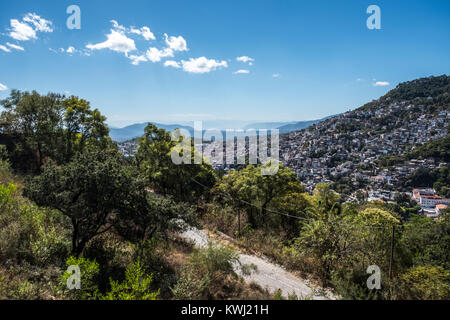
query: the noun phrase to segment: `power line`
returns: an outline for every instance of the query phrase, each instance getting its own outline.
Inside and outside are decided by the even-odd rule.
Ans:
[[[312,221],[311,219],[290,215],[285,213],[267,209],[264,210],[270,213],[281,215],[292,218],[297,219],[303,220]],[[260,208],[253,204],[242,199],[235,199],[230,195],[224,192],[215,191],[215,193],[220,194],[231,199],[240,201],[241,202],[248,205],[258,209],[260,209]],[[209,189],[208,187],[197,181],[195,179],[191,178],[191,180],[207,189]]]
[[[310,222],[316,220],[297,216],[294,216],[286,213],[273,210],[269,209],[266,208],[265,211],[269,213],[274,214],[285,216],[291,218]],[[230,195],[224,192],[215,191],[216,194],[219,194],[231,199],[239,201],[245,204],[253,207],[257,209],[261,209],[260,208],[252,203],[249,202],[242,199],[236,199],[234,198]],[[364,225],[364,227],[366,227],[374,229],[387,229],[384,227],[380,226],[368,225]],[[192,181],[208,190],[210,189],[210,188],[194,179],[195,178],[191,178]]]

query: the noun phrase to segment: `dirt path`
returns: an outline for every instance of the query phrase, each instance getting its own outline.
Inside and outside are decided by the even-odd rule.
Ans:
[[[332,295],[328,292],[326,297],[321,293],[317,293],[308,285],[308,281],[299,278],[288,272],[279,266],[272,263],[261,258],[240,253],[239,257],[241,264],[252,264],[257,267],[257,271],[248,276],[242,274],[236,266],[236,272],[240,274],[248,283],[253,282],[257,283],[263,288],[267,288],[271,293],[275,293],[278,289],[282,290],[282,295],[287,298],[287,295],[295,292],[299,298],[308,298],[316,300],[334,299]],[[208,241],[214,241],[203,231],[195,228],[191,228],[180,235],[185,239],[194,243],[198,247],[203,248],[207,246]]]

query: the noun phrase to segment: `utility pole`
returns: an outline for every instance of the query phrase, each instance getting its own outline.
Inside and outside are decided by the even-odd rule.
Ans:
[[[389,295],[390,300],[392,296],[392,283],[393,271],[394,253],[395,234],[395,225],[393,225],[392,228],[391,247],[390,261],[389,268],[389,280],[390,284]]]
[[[240,210],[238,210],[238,237],[240,237],[241,233],[241,218],[240,220],[241,214]]]

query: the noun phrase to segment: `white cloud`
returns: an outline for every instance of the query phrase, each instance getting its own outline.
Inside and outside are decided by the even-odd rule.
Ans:
[[[1,83],[0,84],[0,91],[4,91],[8,90],[8,87],[4,85]]]
[[[146,55],[149,60],[153,62],[157,62],[161,61],[162,58],[169,57],[173,57],[173,50],[169,48],[168,48],[161,50],[158,49],[154,47],[152,47],[147,50]]]
[[[119,24],[116,20],[110,20],[113,25],[113,29],[120,32],[121,33],[126,34],[124,33],[141,35],[146,40],[154,40],[156,39],[154,35],[151,31],[149,27],[145,26],[141,28],[140,29],[132,26],[129,28]]]
[[[34,30],[40,32],[53,32],[52,26],[52,22],[43,18],[42,18],[34,13],[28,13],[23,19],[24,22],[28,22],[34,26]]]
[[[248,70],[242,69],[240,70],[239,70],[233,73],[234,74],[248,74],[251,72]]]
[[[67,53],[72,54],[76,52],[76,50],[73,46],[69,46],[67,50],[66,51]]]
[[[4,45],[0,45],[0,50],[4,51],[5,52],[11,52],[11,50],[5,46]]]
[[[147,60],[147,58],[143,55],[131,55],[130,54],[129,59],[133,61],[131,62],[132,64],[137,66],[138,65],[142,62],[146,62]]]
[[[378,81],[373,84],[375,86],[386,86],[390,85],[390,83],[386,81]]]
[[[191,73],[200,73],[198,74],[207,73],[213,71],[220,67],[224,67],[224,68],[228,67],[228,65],[226,61],[217,61],[213,59],[208,59],[205,57],[201,57],[197,58],[190,58],[188,62],[183,60],[181,61],[182,65],[184,71]]]
[[[21,41],[27,41],[31,39],[35,39],[37,38],[36,33],[36,31],[30,26],[26,23],[21,22],[16,19],[11,19],[10,22],[12,29],[12,30],[9,34],[10,37],[16,40]]]
[[[165,60],[164,66],[168,67],[181,68],[180,64],[176,61],[172,60],[167,60],[166,62]]]
[[[276,73],[271,76],[274,78],[279,78],[282,76],[280,74]]]
[[[247,63],[248,61],[251,66],[252,64],[252,62],[256,61],[252,58],[247,56],[240,56],[242,57],[237,57],[236,60],[240,62]]]
[[[133,27],[131,27],[129,32],[135,34],[141,35],[146,40],[156,40],[155,36],[154,35],[151,31],[149,27],[145,26],[143,28],[137,29]]]
[[[107,36],[107,40],[103,42],[95,44],[89,44],[85,47],[92,50],[97,50],[108,49],[116,52],[120,52],[126,55],[130,52],[136,50],[136,48],[134,40],[129,38],[118,29],[115,23],[114,27],[117,29],[115,30],[111,30],[111,33],[106,35]]]
[[[118,31],[123,33],[126,32],[126,28],[124,26],[117,24],[119,23],[115,20],[111,20],[109,21],[113,24],[113,28]]]
[[[175,51],[187,51],[188,49],[186,40],[181,36],[176,37],[174,36],[170,36],[170,37],[166,34],[164,34],[165,38],[165,41],[169,48]]]
[[[16,19],[11,19],[10,22],[11,27],[9,35],[12,38],[19,41],[27,41],[33,39],[37,39],[37,32],[53,32],[52,26],[52,22],[43,18],[38,15],[34,13],[27,13],[24,18],[20,21]]]
[[[20,46],[7,42],[6,44],[8,44],[6,45],[13,49],[21,51],[24,51],[24,48]]]

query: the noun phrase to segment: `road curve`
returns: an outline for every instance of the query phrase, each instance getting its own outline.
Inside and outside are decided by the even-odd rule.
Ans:
[[[235,268],[236,272],[242,276],[247,283],[254,282],[266,289],[273,294],[279,289],[282,291],[283,297],[287,298],[288,294],[292,294],[294,292],[298,297],[303,299],[308,298],[318,300],[334,299],[332,295],[328,292],[325,297],[322,293],[317,293],[308,285],[308,281],[295,276],[281,267],[263,259],[258,257],[239,253],[239,259],[242,264],[252,264],[257,267],[257,271],[250,274],[252,275],[243,275],[238,267]],[[203,231],[195,228],[191,228],[181,234],[181,237],[188,241],[193,242],[196,247],[202,248],[206,247],[209,241],[216,242],[209,238],[207,234]]]

